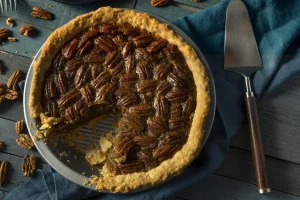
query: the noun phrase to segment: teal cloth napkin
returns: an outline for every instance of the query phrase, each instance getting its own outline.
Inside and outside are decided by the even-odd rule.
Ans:
[[[241,76],[233,73],[224,71],[223,68],[225,13],[229,1],[224,1],[216,5],[202,11],[175,21],[174,23],[192,38],[199,47],[205,56],[213,73],[217,95],[217,110],[213,128],[205,146],[200,155],[200,158],[195,161],[180,175],[158,187],[142,192],[131,194],[101,194],[81,187],[70,182],[54,171],[44,171],[38,170],[32,178],[26,183],[18,187],[9,193],[5,200],[13,200],[17,199],[30,200],[78,200],[93,197],[92,199],[115,200],[123,199],[130,200],[134,200],[141,199],[145,200],[160,199],[165,199],[190,186],[204,180],[208,175],[212,174],[225,158],[230,140],[233,135],[238,133],[238,131],[245,119],[244,112],[244,81]],[[257,72],[253,78],[254,88],[256,95],[260,97],[267,95],[279,86],[285,81],[294,75],[299,74],[300,70],[300,0],[244,0],[249,12],[255,34],[264,65],[263,69]]]

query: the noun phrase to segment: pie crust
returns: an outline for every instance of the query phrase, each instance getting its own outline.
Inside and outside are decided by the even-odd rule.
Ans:
[[[194,160],[199,153],[202,143],[205,120],[209,110],[210,101],[208,79],[202,64],[193,48],[186,43],[183,39],[170,29],[167,25],[160,22],[146,14],[136,12],[132,10],[125,10],[107,7],[103,7],[93,12],[79,16],[74,19],[67,24],[57,29],[49,36],[42,49],[40,56],[33,66],[34,72],[31,87],[29,101],[30,115],[34,118],[39,118],[48,123],[56,120],[52,118],[45,119],[44,111],[40,101],[42,94],[42,83],[54,57],[58,51],[62,48],[65,43],[71,39],[77,34],[97,24],[105,23],[122,24],[127,23],[135,27],[142,29],[159,36],[167,40],[171,43],[177,45],[184,57],[187,64],[193,75],[196,88],[196,107],[195,112],[187,141],[182,148],[175,153],[172,158],[165,160],[158,166],[146,172],[141,172],[119,175],[113,175],[109,173],[106,166],[104,165],[101,178],[91,178],[91,183],[95,184],[97,190],[105,190],[113,192],[127,192],[138,189],[151,187],[163,182],[172,177],[181,173],[186,166]]]

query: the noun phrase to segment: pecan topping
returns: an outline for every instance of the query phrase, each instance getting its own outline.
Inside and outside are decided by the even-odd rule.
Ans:
[[[65,118],[69,121],[67,122],[71,122],[75,120],[76,118],[76,113],[73,107],[69,107],[65,109]]]
[[[123,164],[119,164],[118,167],[123,174],[134,173],[132,172],[140,171],[143,167],[143,163],[139,160],[132,160],[134,161],[130,161]]]
[[[56,86],[60,93],[61,94],[65,94],[67,92],[68,88],[68,86],[66,80],[67,80],[64,72],[63,71],[59,71],[54,80],[55,80],[55,82]]]
[[[156,148],[153,152],[153,157],[157,159],[160,163],[161,162],[171,157],[174,149],[173,150],[173,146],[169,144],[165,144],[167,145],[161,145]]]
[[[135,105],[137,102],[137,98],[136,94],[130,89],[128,88],[122,88],[118,89],[115,93],[115,95],[117,99],[117,105],[128,107],[128,106]]]
[[[85,101],[85,103],[89,105],[93,103],[94,99],[94,91],[92,89],[89,85],[86,86],[80,89],[81,94]]]
[[[156,138],[151,137],[146,135],[137,135],[139,136],[135,136],[133,139],[134,142],[136,142],[136,144],[142,147],[151,148],[155,148],[157,144],[157,142]]]
[[[19,138],[16,139],[17,144],[22,147],[26,149],[33,149],[31,148],[35,145],[34,144],[31,138],[29,138],[31,137],[25,134],[21,134],[20,133]]]
[[[17,90],[18,88],[18,84],[20,80],[22,74],[20,70],[17,70],[13,72],[13,73],[8,80],[7,85],[8,88],[10,89]]]
[[[150,44],[151,45],[147,47],[147,50],[151,53],[155,52],[161,49],[167,45],[167,41],[162,39],[155,41],[154,42]]]
[[[8,38],[10,34],[10,31],[8,29],[0,28],[0,42]]]
[[[133,52],[134,48],[132,43],[131,42],[127,42],[123,48],[122,50],[122,54],[125,58],[126,57]]]
[[[33,11],[31,12],[31,16],[36,18],[40,18],[45,20],[49,20],[52,19],[52,15],[49,11],[42,9],[38,7],[33,7]]]
[[[118,29],[118,26],[111,24],[105,24],[107,25],[103,25],[99,26],[99,31],[103,33],[106,33],[113,34],[113,35],[117,33]]]
[[[176,90],[171,91],[166,94],[166,98],[171,102],[182,102],[186,100],[187,99],[187,95],[186,92],[185,92],[181,90],[178,89]]]
[[[61,70],[62,70],[62,68],[66,61],[66,58],[64,56],[63,57],[61,53],[59,53],[55,56],[52,66],[53,71],[56,73]]]
[[[133,55],[130,55],[126,57],[125,60],[125,67],[126,73],[132,73],[134,71],[135,65],[135,61]]]
[[[146,50],[143,48],[137,48],[135,51],[135,58],[138,60],[143,60],[148,62],[153,60],[153,58],[151,54]]]
[[[135,144],[132,140],[132,139],[128,137],[123,137],[125,138],[120,139],[117,143],[115,147],[115,150],[121,155],[123,155],[127,156],[127,155],[130,151],[135,145]]]
[[[150,67],[149,67],[148,63],[144,61],[140,61],[137,65],[136,68],[136,72],[139,76],[139,78],[143,80],[148,79],[152,78],[151,77]]]
[[[168,78],[168,80],[173,86],[178,87],[185,88],[187,84],[186,85],[186,81],[183,78],[179,76],[174,73],[170,73],[168,76],[167,80]]]
[[[45,85],[45,95],[46,99],[50,100],[51,99],[56,98],[58,94],[55,84],[55,83],[52,77],[51,77],[47,79]]]
[[[110,81],[111,77],[110,73],[106,72],[108,71],[104,71],[100,73],[92,83],[92,85],[96,88],[101,88],[99,87],[106,83]]]
[[[147,116],[152,115],[152,107],[150,105],[144,104],[138,104],[140,105],[135,105],[130,107],[129,109],[129,113],[136,114],[142,116]]]
[[[113,42],[117,45],[118,49],[121,51],[124,45],[125,41],[124,42],[124,37],[121,35],[117,35],[117,36],[113,38]]]
[[[167,76],[172,70],[172,64],[168,63],[161,63],[155,67],[153,73],[155,79],[160,80],[165,80]]]
[[[128,74],[124,74],[120,75],[120,79],[119,81],[121,86],[130,86],[136,83],[138,79],[138,76],[134,73],[130,73]]]
[[[4,142],[0,141],[0,152],[2,150],[4,146]]]
[[[77,39],[73,39],[72,41],[65,46],[62,50],[62,52],[63,56],[67,58],[68,59],[72,58],[75,54],[77,51],[78,41]]]
[[[148,130],[148,134],[153,137],[157,137],[162,134],[166,133],[168,129],[167,124],[164,118],[160,117],[154,117],[148,120],[147,119]]]
[[[157,164],[158,164],[156,159],[154,158],[153,157],[151,152],[144,151],[140,151],[138,154],[138,158],[144,163],[146,169],[149,170],[157,166]]]
[[[5,93],[3,95],[0,95],[0,103],[1,101],[1,97],[3,96],[5,99],[10,100],[14,100],[18,98],[18,92],[7,88],[3,89],[5,90]]]
[[[77,100],[76,99],[80,96],[81,96],[81,95],[80,91],[74,88],[74,89],[71,90],[62,96],[58,102],[58,106],[60,107],[64,107],[68,104],[73,102]]]
[[[46,109],[50,116],[53,117],[57,117],[59,113],[58,112],[58,107],[56,102],[52,101],[48,101],[46,105]]]
[[[151,0],[151,5],[155,7],[160,7],[168,4],[169,2],[169,0]]]
[[[7,161],[3,160],[0,165],[0,186],[3,186],[6,180],[7,175],[8,171],[8,165]]]
[[[78,56],[82,56],[86,54],[91,50],[92,46],[92,45],[91,41],[86,41],[85,43],[81,44],[79,42],[77,54]]]
[[[116,89],[117,89],[115,84],[106,84],[102,86],[97,90],[95,100],[95,102],[100,104],[103,103],[112,103],[114,100],[113,95]]]
[[[189,115],[195,111],[196,105],[196,100],[194,96],[189,96],[187,100],[183,105],[183,112],[187,115]]]
[[[156,94],[159,95],[164,95],[170,91],[172,87],[169,83],[165,81],[160,81],[162,82],[159,82],[156,88]]]
[[[34,28],[29,25],[25,25],[21,27],[19,31],[21,34],[27,37],[28,36],[32,36],[34,34],[35,30]]]
[[[91,64],[98,64],[99,67],[104,63],[105,59],[105,57],[100,56],[94,53],[90,53],[92,54],[89,54],[85,56],[84,57],[84,63]]]
[[[24,128],[24,120],[19,120],[21,121],[17,121],[15,125],[15,128],[16,134],[21,134],[23,132]]]
[[[94,42],[95,42],[95,45],[104,50],[107,52],[111,52],[115,50],[116,50],[117,47],[113,41],[109,38],[104,36],[99,36],[101,37],[96,38]]]
[[[184,134],[182,132],[176,131],[171,132],[167,133],[166,142],[167,144],[171,144],[173,146],[182,144],[185,141],[183,140]]]
[[[86,114],[85,113],[88,111],[88,106],[86,104],[84,99],[81,99],[75,103],[74,106],[75,111],[77,114],[82,116]]]
[[[22,168],[23,176],[30,176],[35,172],[36,168],[36,159],[34,155],[33,154],[31,155],[26,155],[23,160],[22,164]]]
[[[181,117],[179,118],[173,118],[169,119],[169,128],[172,130],[176,130],[181,128],[185,128],[189,122],[189,118],[187,117]]]
[[[182,116],[182,107],[180,103],[172,103],[170,107],[170,119],[173,119],[178,118]]]
[[[77,71],[74,79],[75,88],[79,89],[80,88],[89,82],[89,81],[91,77],[91,70],[90,68],[85,66],[86,65],[82,65]]]
[[[14,21],[12,18],[7,18],[6,23],[8,26],[13,27],[15,22]]]
[[[147,35],[143,34],[141,35],[140,35],[134,38],[133,39],[134,42],[137,47],[144,47],[151,43],[154,39],[152,35]]]
[[[126,136],[135,135],[138,133],[142,132],[145,128],[145,124],[142,120],[137,117],[133,117],[127,116],[128,117],[123,117],[119,122],[118,129],[119,127],[119,131],[122,136]]]
[[[168,112],[168,103],[167,99],[163,96],[156,96],[154,100],[154,107],[156,112],[156,116],[165,116]]]
[[[137,91],[140,93],[144,93],[154,91],[156,86],[156,81],[152,80],[143,80],[137,84]]]

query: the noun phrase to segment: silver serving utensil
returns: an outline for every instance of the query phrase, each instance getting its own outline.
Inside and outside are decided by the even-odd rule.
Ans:
[[[246,84],[246,99],[245,97],[249,129],[250,140],[255,171],[257,186],[259,193],[267,193],[271,191],[268,185],[267,175],[265,167],[265,161],[261,137],[260,128],[257,111],[256,101],[251,88],[250,75],[263,67],[260,55],[255,38],[247,9],[243,2],[240,0],[231,0],[228,6],[226,16],[225,39],[225,53],[224,68],[226,70],[238,73],[244,76]]]

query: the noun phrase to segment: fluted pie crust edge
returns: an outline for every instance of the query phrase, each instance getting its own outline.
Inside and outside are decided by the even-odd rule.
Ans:
[[[180,150],[175,153],[173,157],[164,161],[158,166],[148,171],[122,175],[113,175],[107,172],[106,165],[101,172],[103,176],[96,181],[91,181],[96,185],[96,189],[101,190],[107,190],[113,192],[126,192],[137,189],[150,187],[163,182],[169,178],[180,174],[187,165],[194,160],[200,151],[203,135],[205,120],[209,110],[210,101],[208,79],[202,64],[193,48],[186,43],[183,39],[170,29],[167,25],[160,22],[146,14],[136,12],[132,10],[125,10],[107,7],[103,7],[93,12],[79,16],[74,19],[67,24],[57,29],[49,36],[42,49],[40,56],[33,66],[34,73],[33,75],[29,100],[30,115],[34,118],[39,118],[44,111],[40,103],[42,95],[42,84],[44,80],[46,72],[50,66],[53,58],[66,42],[73,38],[76,34],[88,29],[92,26],[97,24],[106,23],[121,24],[128,23],[135,27],[146,30],[159,36],[178,46],[184,57],[189,68],[192,72],[196,87],[196,109],[189,135],[187,141]]]

